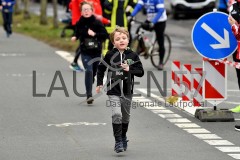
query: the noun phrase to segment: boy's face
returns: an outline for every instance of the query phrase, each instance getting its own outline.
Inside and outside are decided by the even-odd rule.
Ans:
[[[127,48],[129,41],[129,40],[126,34],[120,32],[116,32],[114,35],[114,41],[113,45],[118,49],[121,51],[123,51]]]
[[[86,18],[91,17],[93,13],[93,11],[92,7],[88,4],[84,4],[82,7],[81,12],[82,16]]]

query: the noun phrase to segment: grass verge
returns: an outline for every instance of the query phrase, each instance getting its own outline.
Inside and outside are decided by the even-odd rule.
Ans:
[[[51,46],[67,51],[71,52],[75,52],[76,49],[78,45],[78,42],[73,43],[72,41],[71,43],[71,37],[72,31],[70,30],[66,30],[66,37],[61,39],[60,35],[62,30],[65,25],[59,22],[59,28],[53,28],[53,19],[50,17],[48,17],[48,24],[46,25],[40,25],[39,20],[40,22],[40,17],[36,15],[31,14],[31,19],[26,19],[28,20],[23,19],[23,14],[18,14],[20,15],[14,15],[13,18],[13,32],[15,32],[29,36],[44,42],[50,45]],[[0,23],[2,24],[2,19],[0,19]]]

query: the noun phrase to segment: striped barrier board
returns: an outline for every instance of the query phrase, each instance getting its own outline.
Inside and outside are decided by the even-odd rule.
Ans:
[[[181,61],[173,61],[172,64],[171,68],[172,70],[172,78],[171,82],[172,90],[172,96],[177,96],[178,98],[181,94],[180,81],[181,81],[180,74],[178,74],[176,73],[181,71],[180,62]]]
[[[182,94],[182,100],[185,101],[190,101],[191,99],[192,94],[191,93],[192,84],[191,69],[191,64],[184,64],[182,67],[182,72],[183,70],[184,74],[182,74],[182,83],[183,81],[182,85],[183,83],[182,87],[183,87],[182,91],[185,91]]]
[[[222,102],[223,101],[227,98],[227,74],[226,68],[227,70],[225,63],[221,63],[217,60],[207,60],[203,61],[203,66],[204,70],[206,73],[204,83],[204,92],[203,96],[205,100],[207,100],[211,103],[215,105]]]
[[[202,80],[201,82],[203,74],[202,71],[203,73],[203,69],[201,68],[194,68],[194,71],[197,72],[193,74],[193,103],[195,107],[200,107],[201,105],[202,100],[203,102],[202,89],[203,89],[202,86]]]

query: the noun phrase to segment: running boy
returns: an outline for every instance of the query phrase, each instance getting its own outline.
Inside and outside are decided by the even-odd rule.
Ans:
[[[99,64],[97,72],[97,84],[96,91],[98,94],[103,86],[103,82],[104,74],[107,68],[109,68],[108,71],[107,95],[109,96],[109,100],[112,111],[112,123],[113,131],[115,139],[115,147],[114,149],[117,153],[122,152],[127,150],[127,143],[128,141],[126,135],[128,128],[130,116],[130,112],[133,90],[134,80],[134,76],[141,77],[145,74],[140,60],[137,54],[133,52],[130,48],[127,47],[129,42],[129,33],[127,29],[123,27],[117,27],[110,35],[110,39],[114,47],[110,52],[109,50],[101,63]]]

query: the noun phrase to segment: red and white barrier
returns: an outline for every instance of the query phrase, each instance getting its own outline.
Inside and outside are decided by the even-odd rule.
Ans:
[[[181,95],[180,80],[181,82],[180,74],[178,74],[176,73],[181,71],[180,65],[180,61],[173,61],[172,64],[171,68],[172,70],[172,79],[171,83],[172,87],[172,96],[177,96],[177,97]]]
[[[191,68],[192,68],[191,64],[185,64],[181,66],[179,61],[174,61],[172,64],[172,96],[177,96],[181,95],[182,97],[181,101],[185,101],[192,102],[194,107],[199,107],[203,101],[203,99],[208,101],[213,104],[216,105],[226,99],[227,95],[226,86],[227,86],[226,75],[226,64],[233,65],[238,68],[239,63],[231,63],[225,60],[219,61],[221,60],[210,60],[204,59],[203,64],[204,69],[200,68],[195,69],[196,72],[191,72]],[[203,70],[206,72],[203,83],[202,87],[201,81],[203,74]],[[176,72],[181,71],[183,72]]]
[[[200,107],[201,105],[202,100],[203,102],[202,89],[203,89],[201,81],[202,80],[203,70],[202,68],[195,68],[194,71],[197,72],[193,74],[193,105],[196,107]]]
[[[222,60],[215,60],[221,63],[227,64],[227,65],[235,68],[240,69],[240,63],[236,62],[233,62],[226,59]],[[204,58],[203,59],[204,61],[209,60],[210,60],[212,59]]]
[[[203,61],[204,71],[206,71],[206,74],[204,84],[204,99],[210,101],[214,101],[214,103],[219,103],[224,100],[226,99],[226,94],[227,96],[226,89],[227,84],[226,77],[226,67],[225,63],[220,63],[219,61],[215,60],[206,60],[208,61]]]
[[[182,81],[183,81],[182,85],[183,83],[182,87],[182,91],[185,91],[182,94],[182,100],[185,101],[190,101],[192,99],[191,96],[192,81],[191,70],[191,64],[185,64],[182,66],[182,70],[184,74],[182,74]]]
[[[232,62],[227,60],[217,60],[221,63],[223,63],[228,65],[232,67],[240,69],[240,63],[236,62]]]

